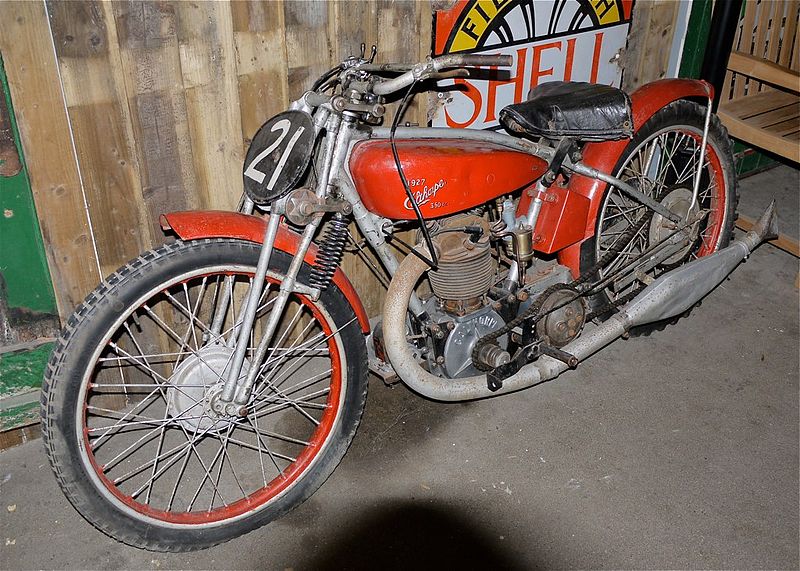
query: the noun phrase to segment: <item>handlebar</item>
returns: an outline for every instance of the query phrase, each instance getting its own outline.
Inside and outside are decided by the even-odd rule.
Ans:
[[[426,62],[414,65],[412,69],[395,78],[382,81],[374,86],[373,91],[376,95],[388,95],[410,85],[416,80],[426,79],[441,70],[462,67],[494,66],[501,67],[510,67],[513,63],[513,58],[508,55],[453,54],[449,54],[430,59]]]
[[[456,67],[474,67],[485,66],[510,67],[513,63],[513,58],[509,55],[501,55],[497,54],[493,55],[467,54],[449,54],[434,59],[434,65],[437,71],[444,69]]]

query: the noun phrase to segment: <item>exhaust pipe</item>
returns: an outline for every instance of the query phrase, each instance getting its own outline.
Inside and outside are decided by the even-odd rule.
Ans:
[[[609,319],[596,327],[587,329],[576,339],[562,349],[582,361],[612,342],[633,327],[677,316],[689,309],[724,280],[727,275],[764,240],[778,235],[774,200],[747,235],[731,243],[727,248],[685,264],[659,277]],[[489,397],[516,391],[556,377],[567,369],[567,364],[543,355],[504,381],[502,388],[496,391],[488,390],[486,375],[452,379],[438,377],[422,368],[413,355],[406,338],[406,318],[409,300],[416,285],[429,266],[415,255],[408,255],[400,265],[389,287],[383,312],[384,343],[390,363],[400,378],[413,390],[433,400],[454,402]]]

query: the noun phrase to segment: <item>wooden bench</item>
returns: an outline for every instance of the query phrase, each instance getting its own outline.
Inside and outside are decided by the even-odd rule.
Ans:
[[[748,77],[761,83],[777,88],[761,91],[753,90],[744,95],[721,102],[718,114],[732,136],[753,145],[788,159],[796,163],[800,163],[800,73],[789,68],[738,51],[731,53],[728,68],[741,77]]]
[[[800,34],[800,4],[799,0],[745,0],[743,15],[733,43],[726,76],[721,95],[718,114],[732,136],[753,146],[766,150],[796,163],[800,162],[800,54],[798,50]]]
[[[735,38],[728,64],[728,69],[720,100],[718,115],[732,136],[752,146],[766,150],[796,163],[800,163],[800,55],[798,49],[800,34],[800,2],[796,0],[746,0],[744,14]],[[796,256],[800,254],[797,240],[783,234],[769,243]],[[738,228],[747,231],[753,226],[753,219],[740,215],[736,222]],[[794,285],[800,285],[800,274]]]

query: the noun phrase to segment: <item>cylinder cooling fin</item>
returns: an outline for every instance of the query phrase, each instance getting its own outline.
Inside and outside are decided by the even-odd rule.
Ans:
[[[434,244],[437,249],[439,263],[437,269],[429,272],[429,277],[434,294],[439,298],[445,310],[461,315],[483,306],[483,297],[494,283],[497,266],[489,241],[490,234],[488,224],[483,218],[473,215],[457,215],[440,223],[434,238]]]

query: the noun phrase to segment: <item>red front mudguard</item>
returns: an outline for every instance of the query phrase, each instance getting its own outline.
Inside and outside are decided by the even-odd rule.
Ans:
[[[173,230],[182,240],[192,240],[210,238],[230,238],[244,240],[256,243],[262,243],[267,223],[268,216],[262,217],[223,211],[184,211],[161,215],[161,228]],[[352,306],[363,332],[367,334],[370,330],[368,316],[360,299],[347,276],[338,268],[333,277],[333,281]],[[290,255],[296,255],[301,236],[284,226],[280,226],[276,238],[274,247]],[[317,247],[312,243],[304,257],[306,263],[313,265],[317,255]]]
[[[574,202],[582,207],[581,215],[588,204],[585,216],[576,216],[559,200],[544,205],[537,226],[537,235],[541,235],[544,241],[536,249],[549,253],[558,251],[558,261],[569,268],[576,278],[580,273],[580,261],[581,245],[595,234],[596,219],[606,186],[604,182],[576,175],[571,177],[565,196],[575,192],[580,198]],[[684,79],[665,79],[646,84],[632,93],[631,97],[634,131],[638,131],[655,113],[672,102],[683,99],[699,99],[706,100],[713,97],[713,87],[705,81]],[[630,140],[623,139],[598,143],[588,143],[583,150],[583,163],[610,175]],[[530,198],[524,192],[517,211],[527,213]]]

